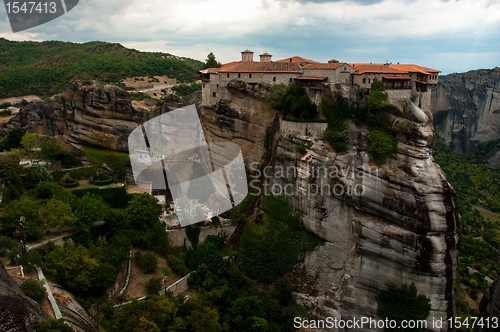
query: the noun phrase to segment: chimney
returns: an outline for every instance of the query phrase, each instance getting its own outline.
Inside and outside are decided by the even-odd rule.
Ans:
[[[260,62],[271,62],[272,55],[267,53],[264,53],[260,55]]]
[[[243,62],[248,61],[253,62],[253,52],[247,49],[247,50],[241,52],[242,56],[242,60]]]

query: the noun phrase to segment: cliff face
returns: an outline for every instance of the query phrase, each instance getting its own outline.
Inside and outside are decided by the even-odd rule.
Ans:
[[[193,96],[188,100],[172,95],[168,97],[164,104],[160,107],[152,100],[146,100],[142,102],[131,101],[129,93],[120,88],[97,81],[87,82],[75,81],[66,88],[65,93],[55,96],[53,104],[42,101],[31,103],[10,120],[7,126],[11,128],[15,126],[26,128],[29,132],[46,135],[63,135],[68,141],[78,144],[90,144],[120,151],[128,152],[127,142],[129,133],[140,124],[171,109],[184,106],[188,103],[196,103],[200,96]]]
[[[476,152],[478,143],[484,143],[500,140],[500,67],[490,70],[476,70],[461,74],[450,74],[439,78],[439,84],[433,88],[431,107],[434,117],[434,123],[438,137],[443,138],[448,145],[459,154],[465,154]]]
[[[490,287],[489,291],[485,293],[480,303],[479,308],[481,317],[485,318],[489,318],[490,320],[495,317],[498,319],[500,316],[500,278],[497,279]],[[474,331],[477,332],[488,331],[487,326],[481,327],[477,325]]]
[[[46,319],[47,317],[38,304],[30,298],[26,297],[22,291],[7,273],[7,272],[2,264],[0,264],[0,331],[23,332],[27,332],[34,331],[34,322]]]
[[[458,225],[455,194],[441,169],[433,161],[430,149],[435,140],[431,114],[420,109],[409,100],[396,104],[382,115],[384,122],[392,125],[392,130],[397,134],[400,152],[383,165],[377,165],[371,161],[367,152],[368,128],[350,123],[349,134],[352,145],[347,153],[337,154],[321,141],[317,130],[310,124],[302,124],[302,131],[278,119],[278,115],[264,107],[264,86],[250,87],[241,82],[229,87],[226,101],[217,105],[202,105],[200,113],[207,130],[206,139],[229,140],[243,143],[242,151],[247,162],[256,161],[262,166],[269,166],[277,172],[266,180],[275,193],[279,193],[279,188],[286,190],[293,205],[300,210],[305,228],[327,242],[309,255],[287,277],[295,283],[299,299],[316,317],[359,318],[363,316],[376,317],[376,295],[391,286],[414,283],[419,292],[431,299],[432,308],[429,317],[429,331],[431,317],[451,318],[454,312],[453,285],[457,261]],[[313,143],[303,156],[296,151],[296,144]]]

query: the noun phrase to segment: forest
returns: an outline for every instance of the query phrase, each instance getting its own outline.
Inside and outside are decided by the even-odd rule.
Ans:
[[[91,79],[100,80],[114,84],[119,84],[121,80],[127,77],[164,75],[176,79],[180,82],[193,82],[196,78],[197,72],[204,63],[188,58],[180,58],[167,53],[161,53],[141,52],[134,49],[128,49],[117,43],[96,42],[76,43],[56,41],[33,42],[29,41],[18,42],[0,38],[0,98],[33,94],[43,97],[62,92],[69,82],[76,79],[87,80]]]

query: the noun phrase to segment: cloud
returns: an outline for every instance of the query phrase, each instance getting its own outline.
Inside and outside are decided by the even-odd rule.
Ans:
[[[266,50],[273,54],[286,56],[314,54],[316,60],[325,61],[340,54],[346,62],[353,56],[359,61],[374,61],[374,57],[386,58],[421,57],[420,53],[432,54],[452,52],[462,49],[465,54],[479,54],[473,58],[479,62],[484,58],[486,63],[490,63],[483,50],[499,43],[500,19],[500,2],[492,0],[431,1],[427,0],[356,0],[336,1],[314,0],[175,0],[165,1],[111,0],[103,1],[81,0],[78,6],[62,17],[39,27],[31,29],[22,34],[12,34],[5,13],[0,11],[0,36],[9,39],[45,40],[50,39],[82,42],[94,40],[102,40],[130,45],[136,45],[138,49],[161,51],[203,59],[209,51],[214,51],[221,62],[238,59],[240,50],[250,48],[258,52]],[[496,47],[496,52],[500,53],[500,47]]]

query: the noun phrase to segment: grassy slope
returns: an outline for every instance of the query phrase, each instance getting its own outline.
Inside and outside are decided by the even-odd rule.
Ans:
[[[32,42],[15,42],[0,38],[0,98],[12,96],[34,94],[43,96],[61,92],[70,80],[78,78],[85,79],[97,79],[115,83],[126,77],[143,76],[166,75],[179,81],[192,82],[196,77],[196,72],[202,66],[202,62],[190,59],[178,59],[166,53],[148,53],[126,48],[119,44],[100,42],[90,42],[81,44],[56,41]]]

